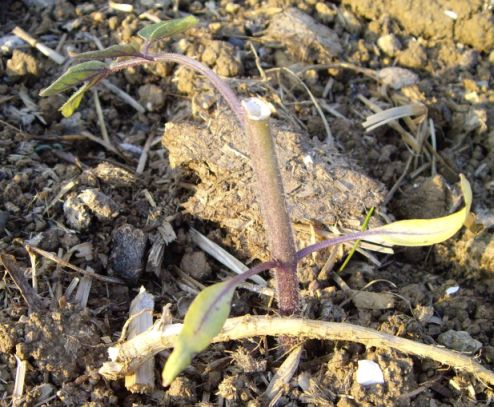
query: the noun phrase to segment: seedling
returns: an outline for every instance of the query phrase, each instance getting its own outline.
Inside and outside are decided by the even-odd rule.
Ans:
[[[115,45],[102,50],[80,54],[75,59],[89,59],[70,68],[52,84],[41,92],[40,96],[49,96],[63,92],[82,82],[84,83],[60,109],[64,116],[70,116],[80,104],[86,92],[110,74],[129,67],[151,63],[173,62],[184,65],[204,75],[222,95],[236,116],[248,140],[251,162],[257,182],[258,198],[273,260],[259,264],[242,274],[206,288],[196,297],[185,316],[183,329],[177,338],[174,349],[165,366],[162,377],[164,386],[169,385],[178,374],[190,364],[194,355],[204,350],[221,330],[229,314],[231,301],[234,291],[239,284],[251,276],[274,268],[276,281],[276,293],[280,314],[287,316],[297,313],[299,290],[296,272],[297,264],[304,257],[316,251],[346,242],[362,240],[385,245],[418,246],[431,245],[448,239],[459,230],[469,215],[472,196],[469,183],[463,175],[459,177],[466,207],[446,217],[426,220],[408,220],[395,222],[382,227],[341,236],[311,245],[297,252],[289,217],[286,207],[281,179],[269,124],[270,108],[268,104],[257,98],[240,101],[228,85],[206,66],[186,56],[173,53],[153,53],[149,51],[154,41],[186,30],[198,22],[192,15],[186,18],[149,25],[137,33],[145,40],[142,50],[138,50],[130,45]],[[110,64],[100,61],[105,59],[114,59]]]

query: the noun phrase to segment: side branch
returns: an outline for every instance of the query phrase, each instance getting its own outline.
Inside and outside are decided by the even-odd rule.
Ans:
[[[286,318],[263,316],[243,316],[227,320],[220,334],[212,342],[222,342],[258,336],[286,336],[325,340],[333,340],[357,342],[369,346],[394,349],[409,354],[434,360],[444,365],[448,365],[459,371],[472,374],[480,381],[490,385],[494,385],[494,373],[467,356],[447,349],[425,344],[379,332],[372,329],[345,323],[337,323],[296,318]],[[116,379],[132,372],[142,363],[164,349],[173,347],[174,340],[180,331],[182,324],[169,325],[163,328],[157,323],[153,328],[137,336],[133,339],[110,348],[109,352],[112,362],[106,362],[99,371],[102,375],[110,379]]]

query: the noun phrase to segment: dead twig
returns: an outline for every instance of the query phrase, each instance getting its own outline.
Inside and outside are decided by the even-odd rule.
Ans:
[[[83,269],[72,264],[57,256],[52,253],[46,251],[31,245],[25,245],[26,249],[34,252],[58,264],[63,267],[68,268],[77,272],[92,279],[102,281],[107,283],[120,284],[124,285],[126,283],[120,279],[115,277],[103,276]]]
[[[338,323],[296,318],[288,318],[264,316],[244,316],[227,320],[220,334],[214,338],[212,342],[223,342],[266,335],[273,336],[286,336],[324,340],[357,342],[368,346],[393,349],[405,353],[433,360],[462,372],[471,374],[484,383],[494,386],[494,373],[476,362],[470,357],[444,348],[428,345],[363,327],[346,323]],[[128,341],[109,349],[109,354],[112,361],[104,364],[99,372],[105,377],[111,379],[116,379],[132,372],[145,361],[162,350],[173,347],[175,338],[182,328],[182,324],[173,324],[162,327],[156,322],[153,328]]]

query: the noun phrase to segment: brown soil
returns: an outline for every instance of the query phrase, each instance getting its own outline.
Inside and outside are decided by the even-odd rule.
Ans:
[[[168,388],[161,387],[158,378],[167,354],[156,356],[156,389],[147,394],[131,394],[122,381],[106,381],[97,372],[107,357],[106,349],[120,337],[132,299],[142,284],[155,298],[157,314],[169,302],[174,319],[181,321],[198,287],[219,281],[229,272],[192,243],[188,231],[193,226],[246,264],[269,258],[243,135],[224,103],[204,78],[173,64],[131,69],[114,75],[108,80],[140,103],[139,111],[103,85],[97,91],[110,143],[103,142],[94,96],[88,95],[75,115],[65,120],[57,110],[66,96],[39,98],[38,93],[65,70],[26,43],[3,43],[17,25],[64,56],[121,42],[142,43],[135,33],[152,18],[169,19],[186,12],[198,16],[200,24],[185,34],[160,42],[159,47],[191,56],[220,73],[241,97],[260,95],[275,107],[273,124],[288,202],[299,248],[330,232],[360,229],[368,208],[377,207],[371,226],[397,218],[426,218],[450,213],[461,204],[456,184],[459,172],[465,174],[473,186],[475,222],[452,239],[432,248],[396,249],[394,255],[374,253],[371,260],[357,253],[340,276],[352,290],[342,290],[330,270],[321,271],[330,253],[320,253],[299,266],[305,318],[350,322],[421,342],[474,352],[471,356],[491,370],[494,366],[494,178],[494,112],[493,103],[494,25],[490,1],[278,1],[134,1],[131,13],[112,9],[106,1],[12,0],[3,2],[0,11],[0,231],[0,271],[0,404],[11,405],[18,358],[28,363],[24,391],[16,405],[39,406],[269,405],[263,394],[283,358],[273,337],[212,345]],[[487,406],[494,398],[493,388],[454,368],[387,349],[378,349],[352,343],[308,341],[299,366],[276,403],[280,406]],[[418,120],[400,120],[401,130],[385,125],[367,134],[361,124],[372,112],[364,100],[370,100],[383,109],[414,103],[424,104],[435,131],[433,140]],[[277,313],[268,297],[240,289],[232,308],[232,315]],[[384,372],[384,384],[361,386],[355,379],[359,359],[375,360]],[[384,306],[373,306],[350,298],[355,289],[382,295]],[[69,267],[33,250],[34,276],[28,246],[50,252],[73,265]],[[383,79],[383,67],[406,67],[405,77]],[[412,155],[404,130],[415,139],[421,149]],[[150,147],[145,167],[138,165],[144,146]],[[335,270],[347,249],[339,248]],[[457,286],[459,291],[448,295],[447,289]]]

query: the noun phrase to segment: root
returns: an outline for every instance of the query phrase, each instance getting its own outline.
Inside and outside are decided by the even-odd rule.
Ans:
[[[286,318],[263,316],[244,316],[227,320],[220,334],[212,342],[222,342],[258,336],[290,336],[300,338],[340,341],[348,341],[361,343],[367,346],[395,349],[404,353],[433,360],[462,372],[471,374],[484,384],[494,385],[494,373],[476,362],[471,357],[441,347],[423,344],[377,331],[372,329],[346,323],[338,323],[296,318]],[[162,350],[173,347],[173,342],[183,324],[168,325],[163,328],[158,322],[149,330],[128,341],[112,347],[109,351],[111,362],[106,362],[99,371],[105,378],[114,379],[124,376],[135,370],[138,366]]]

